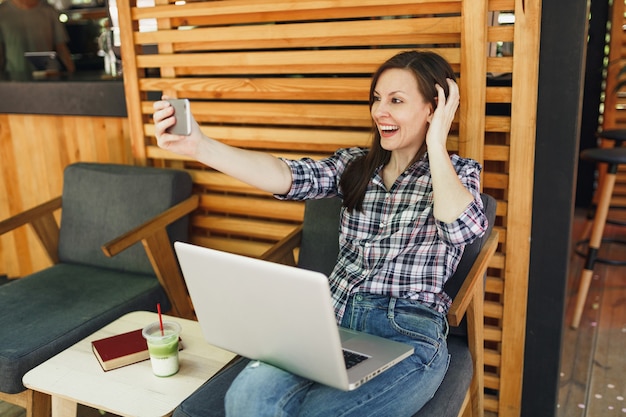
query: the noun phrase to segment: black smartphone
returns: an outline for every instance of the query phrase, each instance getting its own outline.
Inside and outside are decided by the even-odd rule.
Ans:
[[[191,132],[191,120],[190,103],[188,99],[168,99],[175,111],[174,115],[176,119],[176,123],[171,127],[167,131],[168,133],[188,136]]]

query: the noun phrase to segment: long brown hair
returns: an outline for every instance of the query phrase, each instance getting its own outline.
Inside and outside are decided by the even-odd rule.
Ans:
[[[405,69],[411,71],[415,77],[421,94],[435,109],[437,93],[435,84],[441,85],[447,98],[449,92],[446,78],[457,79],[449,63],[442,57],[436,53],[425,51],[408,51],[397,54],[381,65],[372,77],[369,96],[369,106],[371,111],[374,100],[374,93],[378,80],[383,72],[389,69]],[[362,157],[356,159],[347,167],[340,180],[340,186],[343,193],[343,204],[350,210],[361,210],[366,189],[375,171],[379,167],[388,163],[390,158],[391,152],[382,148],[380,133],[372,120],[372,143],[367,154]],[[425,151],[425,143],[418,155],[419,158]]]

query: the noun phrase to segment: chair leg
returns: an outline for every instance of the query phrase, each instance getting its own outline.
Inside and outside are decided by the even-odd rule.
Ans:
[[[27,409],[27,417],[49,417],[51,414],[51,399],[50,395],[31,390],[33,393],[31,409],[30,414]]]
[[[49,395],[28,389],[16,394],[12,394],[0,393],[0,400],[16,405],[25,409],[26,410],[25,417],[50,417],[51,413],[51,398]]]
[[[586,299],[590,285],[594,267],[598,254],[608,214],[611,199],[616,179],[616,173],[612,171],[617,167],[610,167],[608,172],[605,178],[595,215],[584,268],[581,275],[571,327],[575,329],[579,326]]]

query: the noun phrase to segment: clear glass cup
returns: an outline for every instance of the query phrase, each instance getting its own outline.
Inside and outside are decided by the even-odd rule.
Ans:
[[[179,369],[179,336],[181,332],[181,327],[178,323],[169,321],[163,321],[163,332],[161,330],[159,321],[152,323],[144,327],[142,331],[143,337],[146,338],[153,373],[157,376],[161,377],[165,377],[173,375],[177,373]]]

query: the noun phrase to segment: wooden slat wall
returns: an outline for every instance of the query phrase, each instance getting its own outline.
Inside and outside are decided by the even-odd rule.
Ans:
[[[133,2],[118,2],[126,90],[133,154],[143,164],[187,169],[193,175],[197,193],[201,194],[201,210],[193,217],[194,243],[256,257],[302,220],[302,203],[277,202],[270,196],[201,165],[157,148],[151,122],[152,100],[161,94],[190,99],[193,112],[206,134],[230,144],[286,156],[321,158],[344,146],[368,146],[370,123],[367,100],[370,75],[381,63],[401,49],[430,49],[446,57],[460,74],[461,104],[449,143],[449,150],[484,163],[483,189],[498,199],[497,224],[501,245],[488,273],[485,315],[486,410],[501,416],[517,416],[520,412],[532,197],[536,96],[541,1],[537,0],[334,0],[266,1],[244,0],[191,2],[178,6],[167,0],[157,0],[154,7],[136,8]],[[494,27],[487,23],[488,11],[514,11],[516,19],[515,25]],[[488,57],[487,45],[494,42],[513,42],[514,56]],[[487,73],[513,73],[513,86],[487,86]],[[139,19],[157,18],[158,31],[139,33]],[[486,113],[487,105],[511,106],[513,116]]]
[[[129,124],[125,118],[102,117],[2,114],[0,120],[0,219],[4,219],[58,196],[62,193],[63,170],[68,164],[79,161],[134,163],[130,146]],[[6,275],[12,278],[20,277],[44,268],[51,264],[31,230],[26,226],[13,232],[0,236],[0,275]]]

